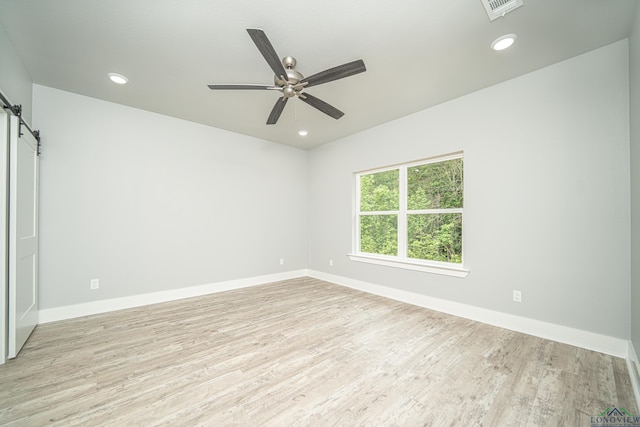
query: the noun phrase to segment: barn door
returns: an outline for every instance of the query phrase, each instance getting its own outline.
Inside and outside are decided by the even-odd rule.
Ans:
[[[9,245],[8,280],[9,284],[8,295],[8,358],[15,358],[37,324],[38,316],[38,156],[38,142],[26,129],[20,134],[19,118],[11,116],[9,130]]]
[[[8,152],[9,124],[9,115],[0,107],[0,243],[0,349],[0,364],[5,363],[7,354],[7,336],[8,304],[7,300],[8,290],[7,274],[8,260],[8,198],[8,162],[7,158]]]

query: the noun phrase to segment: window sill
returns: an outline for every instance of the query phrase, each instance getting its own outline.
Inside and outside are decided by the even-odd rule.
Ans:
[[[464,278],[469,274],[470,270],[455,266],[443,264],[444,265],[439,265],[407,259],[399,259],[395,257],[389,257],[381,255],[363,254],[348,254],[349,259],[353,261],[393,267],[436,274]]]

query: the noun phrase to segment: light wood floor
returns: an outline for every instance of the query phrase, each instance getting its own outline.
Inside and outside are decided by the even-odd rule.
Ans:
[[[590,417],[611,406],[623,407],[633,414],[638,414],[625,363],[622,359],[466,320],[312,279],[306,278],[38,326],[18,358],[0,367],[0,425],[37,426],[134,426],[223,426],[354,425],[389,426],[590,426]]]

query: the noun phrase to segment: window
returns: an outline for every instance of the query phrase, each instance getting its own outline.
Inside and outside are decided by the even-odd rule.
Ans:
[[[356,210],[354,232],[354,253],[349,256],[354,260],[466,277],[468,272],[462,268],[463,191],[463,157],[461,152],[448,155],[356,174]]]

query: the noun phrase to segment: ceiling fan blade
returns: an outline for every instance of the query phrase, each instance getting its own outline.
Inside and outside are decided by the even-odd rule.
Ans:
[[[303,83],[307,82],[306,88],[316,85],[344,78],[366,71],[365,65],[362,60],[357,60],[352,62],[337,66],[315,74],[302,80]]]
[[[274,72],[276,76],[287,76],[286,71],[281,61],[266,35],[261,29],[247,29],[250,36],[270,67]]]
[[[271,85],[249,84],[209,84],[208,87],[213,90],[261,90],[278,89]]]
[[[306,92],[298,97],[306,103],[335,119],[341,118],[344,114],[343,112],[316,97],[313,96]]]
[[[268,125],[276,124],[287,102],[288,98],[283,96],[277,100],[270,114],[266,123]]]

